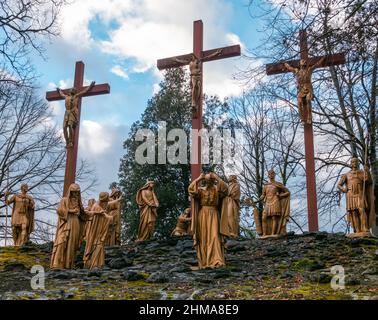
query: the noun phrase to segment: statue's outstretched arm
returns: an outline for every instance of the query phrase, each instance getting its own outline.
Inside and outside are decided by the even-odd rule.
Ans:
[[[95,85],[95,81],[92,81],[90,85],[87,88],[80,92],[76,94],[76,97],[82,96],[83,95],[92,90],[92,89]]]
[[[65,99],[67,97],[69,97],[65,94],[64,93],[59,87],[58,88],[57,86],[56,90],[61,97]]]
[[[298,70],[298,69],[293,67],[289,64],[285,62],[284,65],[286,69],[292,72],[296,73]]]
[[[213,53],[205,57],[202,58],[204,59],[210,59],[219,55],[222,53],[223,49],[219,49],[217,50]]]

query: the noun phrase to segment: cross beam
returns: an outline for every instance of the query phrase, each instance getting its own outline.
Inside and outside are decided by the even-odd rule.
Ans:
[[[240,56],[241,52],[240,45],[236,45],[204,51],[203,48],[203,23],[202,20],[194,21],[193,30],[193,53],[157,60],[157,66],[159,70],[182,67],[188,64],[193,54],[202,62],[207,62],[238,56]],[[192,180],[196,179],[201,173],[201,146],[200,137],[197,133],[202,127],[203,94],[203,66],[201,62],[201,70],[200,91],[201,97],[199,103],[198,113],[192,116],[192,127],[193,131],[192,142],[192,148],[191,171]],[[175,60],[188,61],[186,62],[179,62]]]
[[[306,177],[307,195],[308,217],[309,232],[316,232],[319,230],[316,185],[314,149],[313,127],[312,123],[304,123],[305,160],[306,164]],[[329,55],[310,58],[308,56],[308,47],[307,34],[306,30],[301,30],[299,35],[300,39],[300,56],[301,60],[306,60],[308,66],[313,66],[323,60],[320,64],[316,66],[317,68],[337,65],[344,64],[346,61],[344,53],[340,53]],[[291,67],[298,68],[300,60],[292,60],[276,63],[266,65],[266,71],[267,75],[274,75],[289,72],[283,63],[287,62]],[[308,113],[303,116],[307,118]]]
[[[106,83],[93,86],[91,90],[82,95],[78,99],[78,124],[75,130],[74,129],[73,147],[67,148],[66,163],[64,183],[64,189],[63,196],[65,196],[67,191],[70,184],[75,183],[77,162],[78,152],[79,132],[80,126],[81,104],[82,97],[86,97],[98,95],[109,94],[110,92],[110,85]],[[82,61],[77,61],[75,67],[74,88],[79,91],[83,91],[85,89],[89,87],[83,87],[84,79],[84,70],[85,66]],[[51,91],[46,93],[46,98],[48,101],[52,101],[65,100],[57,91]],[[72,89],[68,89],[62,90],[64,94],[68,94]]]

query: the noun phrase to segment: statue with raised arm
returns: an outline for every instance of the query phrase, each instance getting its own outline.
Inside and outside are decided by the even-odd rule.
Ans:
[[[122,198],[121,194],[115,199],[110,201],[109,192],[101,192],[99,195],[99,200],[92,207],[88,213],[91,218],[87,228],[86,241],[86,245],[83,259],[84,261],[84,267],[90,269],[103,267],[105,263],[105,243],[109,228],[114,218],[111,214],[112,211],[117,209]]]
[[[78,124],[79,118],[79,109],[78,102],[80,97],[90,91],[94,87],[95,83],[94,80],[87,88],[79,92],[76,88],[72,88],[69,93],[70,94],[66,94],[59,88],[57,88],[57,91],[61,97],[65,99],[65,112],[63,124],[63,132],[66,143],[67,148],[69,147],[73,147],[75,130]]]
[[[113,216],[113,218],[112,223],[111,223],[105,243],[106,246],[114,246],[118,245],[118,247],[121,243],[121,202],[118,202],[114,209],[109,214]],[[117,199],[122,195],[121,191],[115,188],[113,188],[111,193],[110,196],[110,201],[116,200]]]
[[[29,241],[30,235],[34,230],[34,221],[35,205],[32,196],[27,194],[28,190],[28,184],[21,184],[21,193],[14,195],[8,200],[9,192],[5,192],[5,201],[6,205],[13,205],[11,222],[12,228],[12,233],[14,244],[14,246],[20,246],[24,244]]]
[[[311,103],[314,98],[313,93],[312,81],[311,81],[313,70],[319,66],[323,63],[326,57],[322,57],[317,63],[308,67],[307,60],[301,59],[299,63],[299,68],[292,67],[289,63],[284,63],[285,68],[295,74],[297,82],[298,96],[298,106],[300,117],[302,124],[312,124],[312,110]]]
[[[338,184],[338,188],[341,192],[346,194],[346,203],[347,219],[351,224],[355,234],[348,235],[351,237],[370,236],[370,230],[375,224],[374,188],[371,175],[367,166],[362,170],[359,169],[359,162],[358,158],[352,158],[351,163],[351,169],[348,173],[343,174]]]
[[[138,190],[136,197],[136,203],[138,204],[140,211],[140,222],[138,232],[138,241],[144,241],[148,240],[152,237],[154,232],[157,215],[157,208],[159,207],[159,203],[154,190],[155,185],[154,181],[148,181],[142,188]]]
[[[190,184],[188,191],[193,201],[191,209],[192,216],[191,225],[191,232],[193,236],[194,244],[196,249],[199,269],[210,268],[217,268],[225,265],[225,257],[224,253],[225,249],[224,243],[225,237],[229,236],[228,219],[227,206],[225,206],[223,200],[228,194],[228,186],[223,180],[214,173],[202,174]]]
[[[174,62],[175,61],[182,64],[189,64],[189,67],[191,79],[192,101],[191,105],[193,117],[198,117],[199,108],[201,99],[202,91],[202,64],[204,59],[212,58],[221,54],[223,49],[220,49],[207,56],[201,58],[197,58],[195,54],[192,54],[190,60],[185,60],[174,58]]]

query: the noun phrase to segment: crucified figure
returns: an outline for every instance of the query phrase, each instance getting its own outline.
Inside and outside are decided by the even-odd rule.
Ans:
[[[311,102],[314,98],[313,93],[313,89],[311,79],[313,70],[321,65],[324,61],[326,57],[322,57],[317,63],[311,66],[307,66],[307,60],[301,59],[299,64],[299,68],[295,68],[287,63],[283,63],[286,69],[292,72],[296,75],[298,92],[298,106],[300,117],[302,124],[311,124],[312,120],[312,113]]]
[[[221,54],[223,49],[218,49],[213,53],[207,56],[201,58],[201,59],[197,58],[195,54],[192,54],[190,60],[182,60],[174,57],[174,61],[184,65],[189,64],[191,80],[192,99],[191,108],[193,117],[198,117],[198,113],[200,108],[200,102],[202,91],[202,64],[203,60],[212,58]]]
[[[60,96],[65,99],[65,112],[63,124],[63,132],[66,143],[66,148],[73,147],[74,133],[79,120],[79,109],[78,101],[79,103],[79,98],[94,88],[95,82],[93,81],[88,87],[80,92],[75,88],[71,89],[68,95],[66,94],[59,88],[56,89]]]

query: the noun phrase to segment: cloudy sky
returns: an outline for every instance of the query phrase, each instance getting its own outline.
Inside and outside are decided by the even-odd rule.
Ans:
[[[46,45],[46,59],[35,58],[35,63],[41,76],[40,83],[42,94],[47,90],[53,90],[58,86],[62,88],[72,87],[75,61],[81,60],[86,64],[85,77],[86,84],[93,80],[99,83],[109,82],[111,86],[111,95],[83,98],[79,151],[79,157],[89,160],[95,168],[99,183],[95,193],[106,190],[111,182],[117,180],[119,161],[123,153],[122,143],[127,136],[128,129],[133,122],[139,119],[146,106],[147,100],[151,98],[162,78],[162,73],[156,69],[156,59],[192,52],[192,29],[194,20],[202,19],[204,23],[204,50],[240,43],[243,51],[259,45],[259,22],[250,17],[247,6],[249,0],[96,0],[77,0],[63,9],[61,17],[61,36]],[[209,94],[217,94],[221,97],[237,95],[243,91],[241,84],[232,79],[237,70],[247,67],[248,60],[241,58],[233,58],[205,64],[204,77],[204,91]],[[58,124],[62,123],[64,108],[63,102],[55,102],[50,104],[54,114],[54,119]]]

